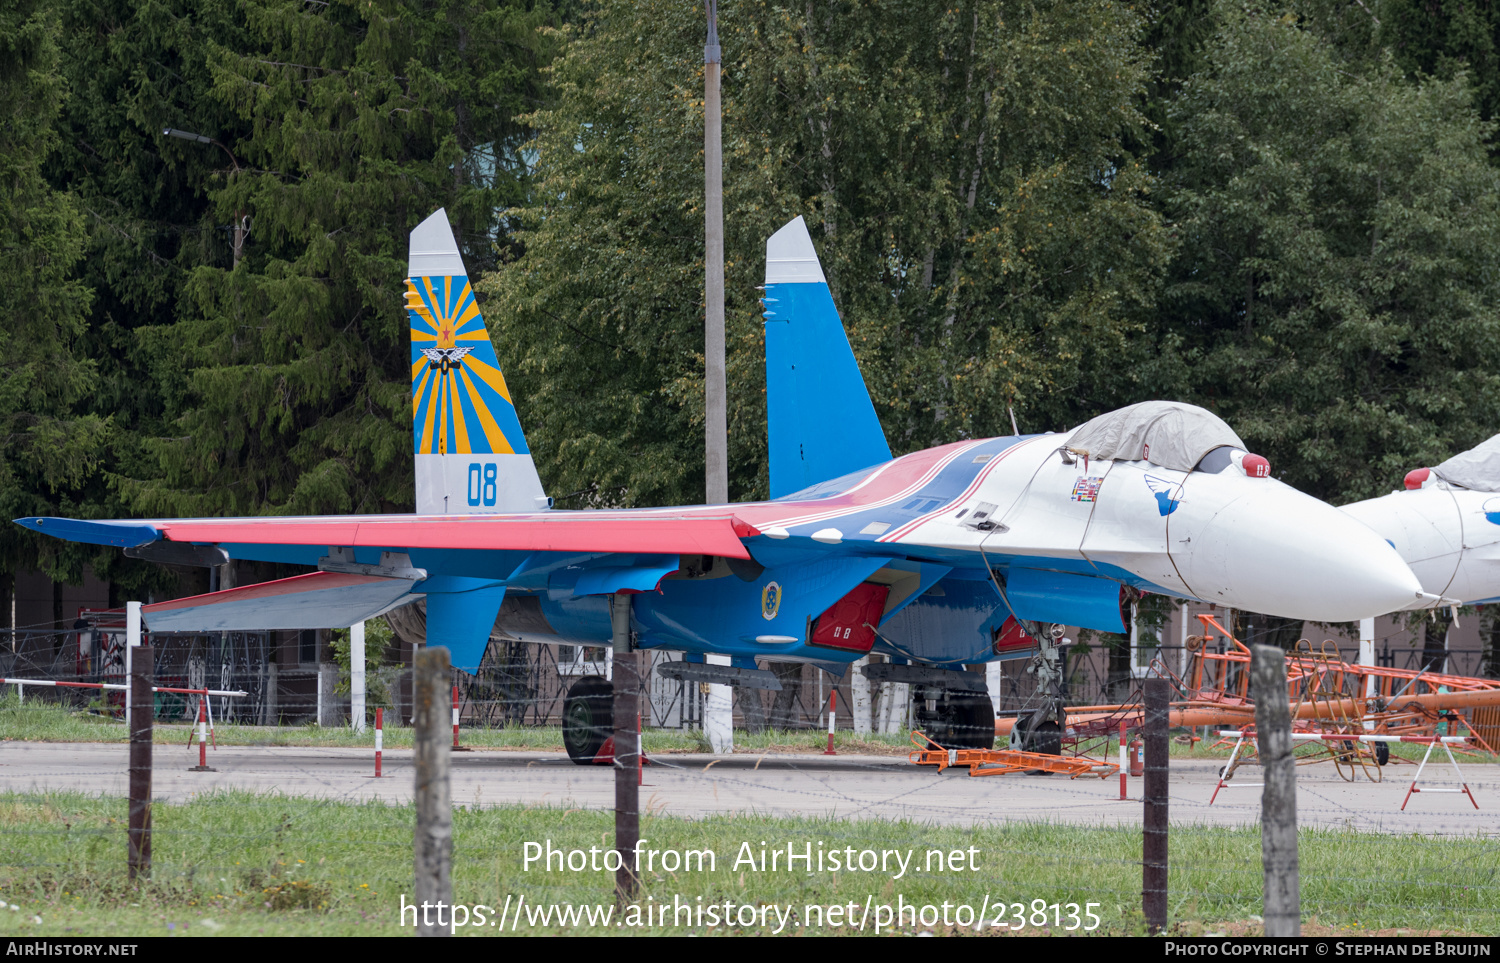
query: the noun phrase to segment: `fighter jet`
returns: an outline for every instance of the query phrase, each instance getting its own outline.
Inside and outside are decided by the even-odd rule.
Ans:
[[[811,662],[837,676],[872,651],[889,657],[866,674],[913,687],[916,722],[945,745],[990,746],[995,720],[981,678],[962,668],[1026,651],[1056,623],[1123,633],[1129,601],[1144,591],[1307,619],[1341,621],[1413,605],[1425,598],[1420,584],[1393,548],[1354,518],[1279,482],[1222,420],[1194,406],[1155,401],[1103,415],[1071,432],[972,439],[892,457],[801,217],[768,239],[765,294],[771,500],[655,509],[567,511],[550,509],[444,211],[413,230],[408,279],[417,507],[415,515],[117,520],[21,519],[19,524],[63,539],[123,547],[137,557],[206,563],[236,558],[316,566],[309,575],[145,606],[145,620],[153,630],[281,629],[346,626],[424,598],[427,643],[449,647],[455,666],[475,671],[494,631],[527,641],[672,650],[683,654],[657,671],[683,681],[780,688],[756,660]],[[592,760],[608,727],[600,680],[583,678],[569,695],[564,739],[577,762]]]
[[[1403,490],[1343,507],[1345,512],[1389,540],[1421,581],[1425,592],[1456,602],[1479,604],[1500,601],[1500,433],[1474,448],[1454,456],[1434,467],[1414,469],[1405,476]]]

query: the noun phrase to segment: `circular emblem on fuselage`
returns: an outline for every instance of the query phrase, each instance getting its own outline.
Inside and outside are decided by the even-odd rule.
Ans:
[[[778,613],[782,597],[782,589],[777,581],[771,581],[762,589],[762,617],[768,621],[774,619]]]

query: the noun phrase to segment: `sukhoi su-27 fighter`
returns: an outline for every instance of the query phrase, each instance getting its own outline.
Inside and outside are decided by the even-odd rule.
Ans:
[[[425,599],[427,643],[449,647],[455,666],[474,671],[494,632],[527,641],[592,645],[621,644],[682,653],[657,671],[688,681],[779,688],[758,660],[808,661],[837,676],[871,652],[888,656],[869,676],[911,685],[915,723],[944,745],[987,747],[995,719],[981,679],[962,667],[1023,653],[1059,623],[1122,633],[1130,599],[1144,591],[1316,621],[1344,621],[1432,602],[1397,551],[1354,517],[1280,483],[1224,422],[1205,410],[1172,402],[1148,402],[1100,416],[1071,432],[972,439],[892,457],[803,221],[796,218],[768,240],[764,290],[771,500],[720,505],[576,511],[551,509],[445,214],[439,210],[412,231],[407,299],[410,324],[417,512],[406,515],[112,520],[26,518],[19,524],[64,539],[119,547],[140,558],[207,564],[246,559],[307,565],[308,575],[145,606],[146,625],[154,630],[291,629],[346,626]],[[600,679],[580,679],[565,710],[565,740],[575,760],[591,759],[608,727]],[[1056,720],[1033,725],[1042,748],[1058,738]]]

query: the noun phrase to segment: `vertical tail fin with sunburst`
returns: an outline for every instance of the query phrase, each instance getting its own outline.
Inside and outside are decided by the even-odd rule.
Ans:
[[[444,210],[440,209],[411,231],[406,299],[411,335],[411,362],[416,480],[416,510],[418,514],[469,514],[535,511],[549,507],[511,397]]]

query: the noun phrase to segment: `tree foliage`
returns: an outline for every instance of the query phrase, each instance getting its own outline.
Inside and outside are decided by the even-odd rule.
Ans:
[[[1064,427],[1085,410],[1112,348],[1122,343],[1166,253],[1165,235],[1145,200],[1149,180],[1121,142],[1141,122],[1136,99],[1147,72],[1134,14],[1123,4],[1091,0],[1046,4],[977,1],[933,11],[895,2],[785,6],[742,0],[719,7],[723,65],[726,294],[729,354],[732,489],[738,498],[765,494],[763,369],[758,286],[763,275],[765,238],[794,216],[805,215],[886,432],[898,451],[1009,430],[1009,405],[1027,428]],[[558,103],[534,115],[539,170],[533,197],[516,211],[525,250],[487,281],[502,352],[547,479],[556,491],[586,490],[603,499],[643,505],[702,499],[702,49],[705,26],[701,9],[685,4],[610,2],[580,31],[551,73]]]
[[[1216,409],[1292,484],[1323,498],[1353,499],[1385,492],[1408,468],[1440,460],[1493,434],[1500,416],[1500,176],[1486,159],[1490,126],[1479,119],[1464,79],[1405,82],[1388,57],[1355,63],[1281,7],[1220,5],[1220,32],[1207,53],[1207,69],[1187,83],[1173,110],[1183,138],[1163,199],[1180,244],[1161,302],[1160,346],[1178,359],[1182,394]]]
[[[1467,71],[1481,117],[1487,120],[1497,119],[1500,109],[1500,4],[1471,0],[1386,0],[1380,6],[1379,38],[1391,51],[1398,65],[1410,74],[1450,78],[1460,71]]]
[[[87,238],[75,199],[50,187],[43,172],[59,146],[55,123],[65,92],[58,67],[56,15],[45,4],[23,0],[0,9],[0,273],[7,281],[0,295],[0,381],[0,508],[7,518],[46,512],[67,503],[67,492],[83,483],[97,463],[109,429],[109,419],[77,411],[96,384],[96,365],[79,349],[92,293],[74,274]],[[0,572],[44,560],[56,564],[56,544],[39,543],[18,527],[7,525],[0,537]]]
[[[245,41],[236,46],[216,44],[208,50],[213,98],[246,128],[243,136],[223,146],[219,186],[210,193],[218,221],[251,225],[240,265],[202,264],[192,269],[180,319],[142,332],[143,351],[179,367],[184,387],[170,432],[148,443],[155,469],[143,477],[121,479],[121,491],[136,512],[176,514],[357,512],[408,509],[413,500],[407,331],[402,295],[409,230],[438,207],[447,207],[475,273],[505,240],[497,212],[520,199],[525,170],[511,116],[534,103],[537,68],[547,55],[548,8],[503,0],[461,0],[301,3],[253,0],[243,5]]]

